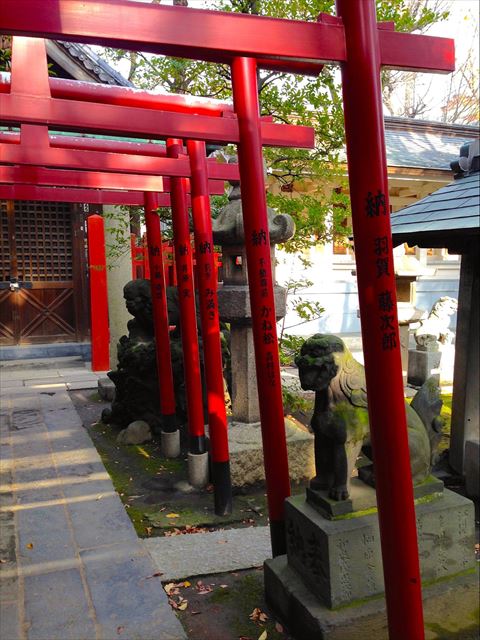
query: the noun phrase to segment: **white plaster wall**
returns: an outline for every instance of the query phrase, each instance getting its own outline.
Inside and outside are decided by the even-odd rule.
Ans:
[[[306,255],[313,265],[305,268],[297,254],[288,254],[277,250],[277,258],[276,277],[279,284],[286,286],[289,280],[297,280],[306,279],[312,281],[312,285],[290,296],[290,307],[292,298],[300,298],[319,303],[325,310],[320,318],[311,322],[304,323],[291,308],[287,312],[284,331],[296,335],[307,336],[317,333],[355,334],[361,332],[360,321],[356,314],[359,307],[357,282],[352,272],[355,268],[354,262],[347,257],[332,256],[331,244],[310,248]],[[443,296],[458,297],[459,272],[457,267],[448,272],[449,277],[443,277],[441,269],[439,275],[421,276],[417,279],[417,296],[416,307],[428,312],[436,300]],[[456,315],[450,319],[450,329],[454,331],[456,326]]]

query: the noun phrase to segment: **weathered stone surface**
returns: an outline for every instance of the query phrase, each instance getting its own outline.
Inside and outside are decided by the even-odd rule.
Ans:
[[[19,608],[17,602],[9,602],[2,605],[2,614],[0,617],[0,637],[5,640],[14,639],[21,637],[19,618]]]
[[[287,555],[289,564],[302,578],[313,594],[329,607],[334,608],[361,599],[383,593],[384,588],[377,514],[348,517],[332,521],[324,518],[306,502],[301,495],[286,500]],[[474,539],[474,507],[470,500],[446,490],[442,497],[416,507],[420,562],[422,579],[435,580],[473,568],[476,564],[473,553]]]
[[[18,430],[23,429],[40,426],[42,423],[40,412],[36,410],[24,409],[26,410],[19,410],[13,412],[12,420],[12,424],[13,428]]]
[[[379,598],[353,606],[330,610],[312,594],[299,577],[287,564],[286,556],[279,556],[271,560],[267,560],[264,565],[265,587],[267,601],[277,615],[288,627],[291,634],[302,640],[388,640],[388,632],[384,598]],[[472,572],[468,575],[458,576],[423,588],[423,596],[425,627],[425,640],[445,640],[450,637],[459,640],[478,640],[478,574]]]
[[[248,285],[238,286],[228,285],[224,285],[219,286],[218,292],[219,310],[222,321],[226,322],[239,321],[251,319],[251,311]],[[286,314],[286,289],[276,284],[274,288],[276,319],[280,319]]]
[[[231,353],[236,355],[236,361],[235,370],[232,374],[232,395],[231,399],[234,410],[234,419],[239,422],[246,423],[255,423],[260,421],[260,414],[258,396],[255,356],[252,327],[246,326],[236,326],[232,323],[230,334],[230,347]]]
[[[113,401],[115,396],[115,386],[113,382],[108,378],[102,378],[98,380],[98,392],[100,396],[103,400],[109,401]]]
[[[137,420],[130,423],[127,428],[121,431],[120,432],[117,437],[117,443],[125,445],[140,444],[152,440],[152,436],[149,424],[142,420]]]
[[[229,426],[228,435],[229,435],[230,467],[233,486],[242,486],[265,481],[262,441],[260,423],[249,424],[232,422]],[[291,481],[301,481],[311,478],[314,473],[314,462],[313,437],[304,427],[293,421],[286,419],[285,424],[289,464],[289,472]]]
[[[63,571],[58,571],[25,577],[25,619],[29,625],[28,636],[29,640],[77,640],[81,638],[85,640],[92,640],[96,637],[94,624],[91,618],[79,569],[68,569]]]
[[[375,475],[370,439],[370,429],[366,382],[364,367],[354,359],[346,344],[338,336],[326,334],[315,334],[304,342],[299,353],[295,359],[302,388],[315,391],[315,405],[311,423],[315,438],[315,462],[316,474],[310,485],[312,489],[328,489],[328,496],[335,500],[348,500],[353,469],[360,451],[373,463],[359,468],[359,477],[368,484],[375,486]],[[437,418],[442,405],[430,387],[425,393],[422,417],[405,401],[411,473],[414,484],[421,484],[430,474],[433,454],[432,443],[435,439],[431,434],[433,429],[436,435]],[[431,411],[426,408],[427,401],[431,403]]]
[[[158,570],[163,572],[162,581],[182,579],[197,575],[205,575],[239,570],[262,565],[265,560],[271,557],[271,544],[269,526],[238,529],[231,529],[191,535],[168,537],[158,537],[143,540],[143,543],[150,554]]]
[[[243,224],[242,203],[239,183],[230,183],[234,186],[229,195],[229,202],[221,211],[219,215],[212,221],[213,239],[216,244],[225,245],[245,245],[245,236]],[[271,244],[279,244],[293,237],[295,230],[295,224],[292,217],[287,214],[280,214],[270,207],[267,207],[268,228],[270,241]]]
[[[155,571],[153,563],[143,547],[139,545],[121,544],[119,545],[106,545],[102,547],[81,552],[81,557],[99,628],[99,637],[108,639],[113,638],[173,640],[185,640],[185,634],[179,621],[172,612],[166,595],[159,579],[149,579]]]
[[[408,382],[416,386],[420,386],[429,378],[433,375],[439,375],[442,352],[438,351],[424,351],[409,349],[408,368]]]
[[[329,519],[333,519],[350,514],[361,511],[369,510],[377,508],[377,499],[375,489],[361,481],[358,477],[351,478],[350,489],[350,495],[349,499],[341,501],[332,500],[328,496],[328,490],[314,490],[308,487],[306,491],[306,497],[307,503],[317,510],[323,516]],[[444,492],[444,486],[443,482],[433,476],[429,476],[423,483],[419,484],[414,487],[414,499],[419,500],[427,496],[438,497]]]

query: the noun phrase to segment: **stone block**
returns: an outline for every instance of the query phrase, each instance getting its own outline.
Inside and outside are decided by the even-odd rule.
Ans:
[[[153,638],[160,640],[180,640],[186,637],[181,625],[168,603],[168,598],[159,579],[149,579],[156,571],[154,564],[144,549],[138,544],[105,545],[99,549],[85,551],[80,554],[85,568],[85,574],[95,609],[100,638],[113,638],[119,637],[144,639]]]
[[[440,351],[422,351],[411,349],[408,356],[408,382],[416,386],[420,386],[424,384],[425,381],[433,375],[440,374],[440,365],[442,354]]]
[[[17,519],[19,542],[19,560],[24,568],[33,567],[37,571],[45,571],[51,563],[55,565],[58,561],[71,560],[76,561],[76,551],[73,543],[72,536],[63,505],[53,504],[39,508],[32,508],[20,509],[17,514]]]
[[[79,569],[70,569],[26,577],[24,582],[25,594],[25,620],[28,625],[28,640],[80,640],[93,640],[97,637],[93,621],[93,611],[89,610]]]
[[[464,468],[465,472],[466,492],[469,497],[478,499],[480,491],[480,442],[477,438],[476,440],[467,440],[465,446]]]
[[[307,503],[320,512],[321,515],[329,519],[337,519],[345,515],[377,508],[377,501],[376,492],[374,488],[366,484],[357,477],[350,478],[350,495],[349,499],[342,501],[337,501],[329,498],[327,490],[312,490],[309,486],[306,490],[306,499]],[[444,483],[433,475],[429,475],[422,483],[414,486],[414,498],[416,501],[427,496],[438,496],[443,493],[444,487]]]
[[[9,602],[7,603],[2,603],[2,611],[0,617],[0,637],[4,640],[15,640],[21,637],[19,614],[19,607],[17,602]]]
[[[94,492],[91,485],[87,482],[80,485],[71,485],[64,490],[66,496],[67,506],[74,530],[75,541],[80,549],[87,549],[94,548],[107,544],[126,542],[133,544],[137,543],[137,535],[121,501],[111,485],[110,494]]]
[[[229,434],[230,467],[233,486],[238,487],[265,481],[262,440],[260,423],[253,424],[233,422],[229,425],[228,436]],[[303,426],[293,420],[285,419],[285,425],[289,465],[289,474],[292,481],[297,482],[310,479],[315,475],[314,468],[314,460],[313,437]]]
[[[239,321],[247,319],[251,319],[251,312],[248,286],[239,286],[221,285],[218,290],[219,315],[222,320],[226,322]],[[274,285],[275,307],[277,321],[286,315],[286,289],[278,285]]]
[[[330,608],[334,608],[383,593],[384,588],[377,512],[357,517],[349,515],[333,520],[327,520],[308,504],[301,495],[286,500],[287,553],[289,566],[300,575],[313,594]],[[446,489],[443,496],[416,506],[420,562],[422,580],[436,580],[473,568],[475,564],[473,552],[474,542],[474,507],[471,501]]]
[[[290,633],[297,639],[305,640],[389,640],[384,597],[377,598],[335,610],[331,610],[314,596],[298,575],[287,563],[286,556],[279,556],[265,562],[264,571],[266,599],[278,618],[288,627]],[[440,581],[436,584],[422,587],[425,627],[425,640],[444,640],[451,638],[457,640],[478,640],[478,573],[473,570],[467,574]]]
[[[271,547],[270,530],[268,526],[257,526],[238,529],[224,529],[212,532],[170,537],[165,536],[148,538],[142,541],[153,560],[157,570],[163,572],[162,581],[167,581],[184,579],[194,576],[206,575],[246,569],[261,566],[266,559],[271,557]]]
[[[113,401],[115,396],[115,386],[112,380],[111,381],[107,376],[98,380],[98,392],[100,396],[103,400],[109,401]]]

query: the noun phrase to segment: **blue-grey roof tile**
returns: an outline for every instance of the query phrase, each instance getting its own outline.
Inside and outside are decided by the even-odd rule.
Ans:
[[[480,224],[480,174],[476,172],[466,177],[459,178],[419,201],[414,203],[391,215],[392,233],[395,241],[395,236],[407,237],[409,244],[415,244],[415,234],[428,232],[451,231],[478,231]]]

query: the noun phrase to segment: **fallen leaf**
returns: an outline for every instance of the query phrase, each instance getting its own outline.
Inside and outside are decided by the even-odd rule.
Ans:
[[[191,613],[190,611],[191,615],[198,615],[202,612],[198,611],[191,611]]]
[[[97,501],[101,499],[103,496],[102,494],[99,494],[96,498]]]
[[[266,640],[267,638],[267,630],[264,630],[260,636],[259,636],[258,640]]]
[[[259,608],[257,606],[252,612],[249,617],[252,621],[257,622],[264,622],[268,619],[268,615]]]
[[[151,536],[152,534],[152,528],[151,526],[147,526],[146,528],[145,526],[145,532],[147,536]]]
[[[219,540],[218,539],[217,544],[224,544],[228,542],[227,540]]]
[[[222,584],[220,585],[219,586],[219,587],[224,589],[229,587],[228,586],[227,584]]]
[[[178,609],[183,611],[184,610],[188,607],[188,601],[184,599],[178,604]]]
[[[0,564],[7,563],[7,560],[3,559],[0,559]]]
[[[31,549],[33,549],[33,545],[34,547],[33,543],[27,543],[26,546],[26,548]]]
[[[174,589],[176,589],[177,588],[175,583],[169,583],[165,585],[164,584],[164,589],[168,596]]]
[[[167,518],[179,518],[180,516],[179,514],[175,513],[171,513],[166,515]]]
[[[124,626],[118,626],[117,629],[117,634],[120,635],[124,630]]]
[[[278,633],[283,633],[284,630],[282,625],[276,621],[275,628]]]
[[[213,590],[211,585],[204,585],[202,581],[197,581],[195,588],[198,591],[199,595],[203,595],[209,593]]]
[[[147,576],[147,580],[148,579],[155,577],[159,577],[163,575],[163,572],[157,572],[149,576]]]
[[[184,581],[183,586],[186,587],[186,588],[191,586],[191,583],[188,581]]]

